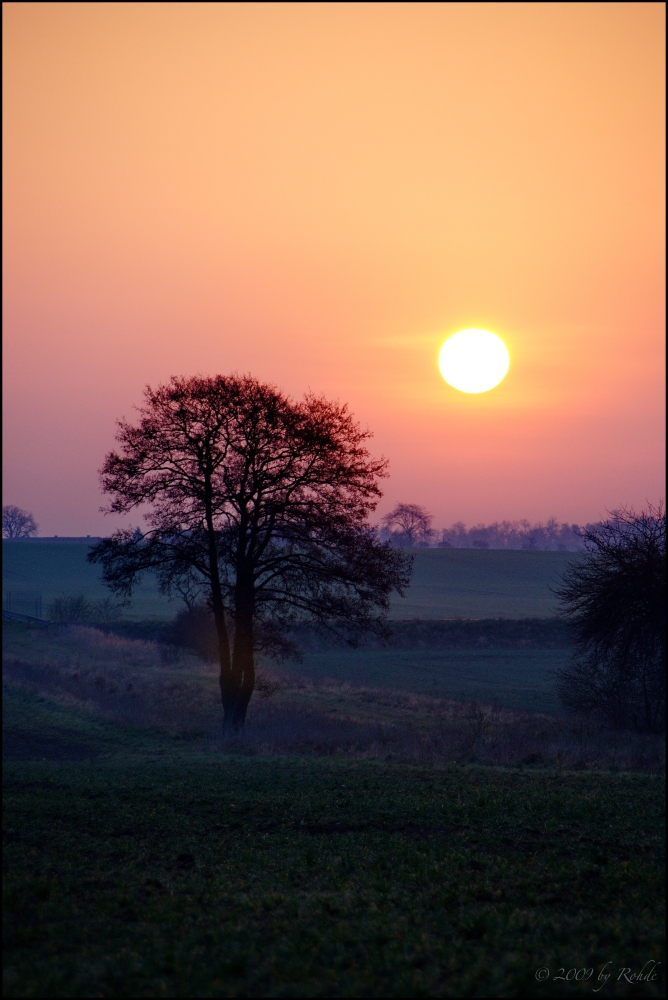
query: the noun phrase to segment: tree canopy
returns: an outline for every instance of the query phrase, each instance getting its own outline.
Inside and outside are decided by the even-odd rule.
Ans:
[[[344,406],[310,394],[296,403],[275,388],[248,376],[199,377],[174,379],[156,389],[147,388],[137,424],[119,421],[117,439],[121,449],[108,454],[101,472],[102,489],[111,496],[109,512],[125,513],[147,506],[146,531],[119,530],[93,548],[88,558],[103,565],[104,579],[113,591],[128,598],[143,571],[155,571],[163,591],[180,594],[191,607],[205,601],[213,613],[218,637],[221,693],[226,726],[242,726],[255,682],[255,651],[284,649],[291,625],[308,622],[342,633],[353,643],[366,630],[382,631],[392,590],[402,593],[410,578],[410,559],[378,540],[368,520],[381,495],[378,481],[388,473],[385,459],[372,459],[365,444],[371,434],[357,425]]]
[[[433,517],[421,506],[414,504],[398,503],[390,513],[383,518],[383,525],[389,533],[395,545],[410,547],[429,544],[428,543],[433,534],[431,527]]]
[[[2,529],[3,537],[8,539],[25,538],[30,537],[37,534],[38,526],[34,519],[32,514],[14,505],[7,505],[2,507]]]

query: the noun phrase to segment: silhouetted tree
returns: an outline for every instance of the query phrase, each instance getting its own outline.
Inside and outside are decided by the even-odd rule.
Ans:
[[[119,422],[120,453],[108,454],[101,472],[103,490],[113,496],[108,511],[122,514],[148,504],[147,533],[121,529],[92,549],[88,559],[102,564],[105,582],[117,593],[128,597],[143,571],[155,571],[164,592],[179,592],[193,608],[203,597],[213,614],[217,634],[221,692],[225,726],[234,729],[242,727],[255,682],[255,653],[258,648],[279,649],[291,624],[308,622],[343,633],[352,642],[365,630],[383,631],[391,591],[402,593],[410,577],[410,560],[378,541],[367,519],[381,495],[377,480],[386,474],[386,460],[372,460],[364,444],[370,433],[361,431],[344,407],[310,395],[295,403],[274,388],[250,377],[173,378],[155,390],[147,388],[138,424]]]
[[[661,505],[638,514],[631,510],[616,512],[612,519],[584,531],[585,555],[570,567],[556,592],[562,603],[562,615],[570,624],[576,643],[577,656],[572,663],[560,671],[559,692],[564,704],[574,710],[596,714],[615,727],[655,732],[664,727],[666,632],[666,527],[665,508]]]
[[[431,525],[433,517],[420,505],[399,503],[390,513],[383,518],[382,524],[392,537],[395,544],[411,547],[427,544],[432,535]]]
[[[30,537],[37,534],[38,527],[31,513],[25,511],[13,505],[8,505],[2,507],[2,529],[3,537],[10,539]]]

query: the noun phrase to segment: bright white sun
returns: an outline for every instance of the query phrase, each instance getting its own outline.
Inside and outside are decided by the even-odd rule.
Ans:
[[[498,385],[506,375],[509,367],[509,353],[503,341],[495,334],[484,329],[470,328],[455,333],[444,342],[439,354],[438,364],[444,380],[454,388],[467,393],[480,393],[488,391]]]

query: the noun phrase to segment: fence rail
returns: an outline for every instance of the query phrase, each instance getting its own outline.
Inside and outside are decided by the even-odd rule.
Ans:
[[[43,625],[49,625],[51,621],[33,616],[24,614],[6,609],[2,608],[2,620],[17,620],[35,623]]]

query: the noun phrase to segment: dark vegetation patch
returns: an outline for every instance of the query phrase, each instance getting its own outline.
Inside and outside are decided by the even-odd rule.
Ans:
[[[361,650],[403,650],[407,651],[430,650],[569,650],[572,643],[568,627],[557,618],[528,619],[430,620],[391,621],[385,638],[369,636],[361,644]],[[91,625],[106,633],[132,640],[158,643],[169,656],[168,649],[189,651],[207,662],[216,663],[218,655],[216,632],[210,615],[204,608],[180,613],[168,623],[163,619],[125,620],[109,623],[91,621]],[[305,652],[336,651],[347,652],[351,648],[341,640],[310,628],[297,628],[287,637],[290,643]]]
[[[280,676],[305,678],[317,684],[336,681],[352,686],[400,691],[417,695],[454,700],[463,703],[473,701],[489,705],[496,704],[513,711],[558,715],[563,713],[555,691],[554,674],[569,658],[568,650],[430,649],[376,649],[361,648],[342,650],[333,649],[306,651],[301,662],[288,662],[272,666],[272,671]]]
[[[661,960],[663,944],[663,781],[660,776],[523,770],[366,759],[268,758],[195,752],[168,738],[120,731],[74,711],[10,692],[14,723],[51,713],[51,727],[82,734],[112,750],[92,762],[9,762],[5,764],[4,833],[5,996],[588,996],[591,986],[549,980],[536,989],[535,970],[611,966],[638,969],[649,959]],[[632,987],[611,980],[601,996],[662,996],[662,978]]]
[[[363,647],[371,649],[476,649],[485,648],[508,649],[562,649],[571,646],[571,632],[563,622],[555,618],[528,618],[515,620],[499,618],[478,620],[457,619],[453,620],[424,620],[392,621],[388,623],[388,634],[383,638],[368,636],[361,643]],[[109,627],[113,633],[127,637],[170,643],[190,650],[213,663],[217,657],[216,633],[212,617],[204,608],[181,612],[168,624],[159,621],[137,622],[120,622]],[[294,629],[291,637],[297,645],[307,650],[346,649],[346,644],[335,637],[308,627]]]

